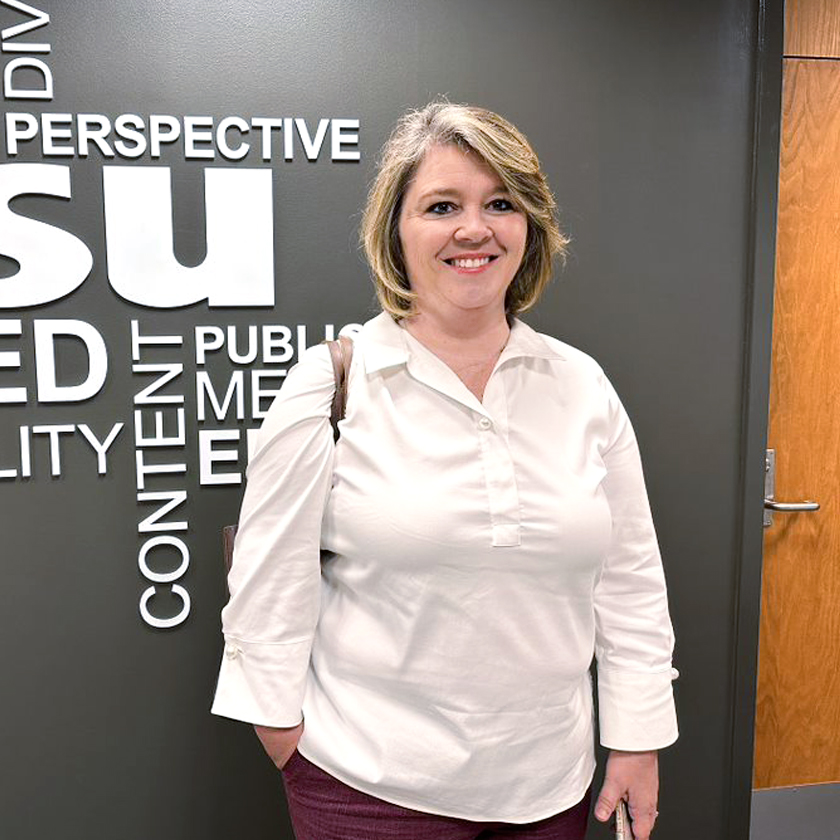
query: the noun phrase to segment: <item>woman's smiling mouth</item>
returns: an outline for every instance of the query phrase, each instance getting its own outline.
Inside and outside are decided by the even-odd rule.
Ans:
[[[469,270],[482,268],[489,264],[493,260],[497,259],[497,255],[484,255],[473,257],[456,257],[448,258],[444,260],[447,264],[456,268]]]

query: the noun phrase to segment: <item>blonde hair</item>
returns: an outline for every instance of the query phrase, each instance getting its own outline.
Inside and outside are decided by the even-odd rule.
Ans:
[[[398,319],[414,314],[415,294],[411,291],[399,236],[400,215],[406,191],[428,149],[436,145],[452,145],[477,155],[498,175],[516,205],[525,213],[527,220],[526,246],[522,262],[506,293],[506,314],[513,315],[534,305],[551,278],[553,257],[564,256],[568,240],[560,231],[556,217],[556,204],[536,154],[523,134],[501,116],[483,108],[436,101],[419,110],[408,112],[401,117],[382,150],[378,170],[369,192],[362,219],[360,238],[369,262],[378,298],[383,309]]]

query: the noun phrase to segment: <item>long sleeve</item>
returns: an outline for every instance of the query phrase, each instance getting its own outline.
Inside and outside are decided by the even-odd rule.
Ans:
[[[605,379],[609,407],[610,433],[602,456],[606,469],[603,487],[609,503],[612,519],[611,542],[594,595],[601,743],[608,748],[627,750],[648,750],[664,747],[676,740],[678,734],[671,682],[677,673],[671,667],[673,639],[662,566],[645,487],[637,443],[631,424],[615,392]]]
[[[319,610],[320,563],[320,531],[325,501],[330,490],[334,447],[329,417],[334,388],[334,376],[326,347],[320,346],[308,350],[292,370],[263,422],[250,463],[229,581],[230,599],[222,614],[225,648],[212,712],[216,714],[263,725],[286,727],[299,724],[309,657]]]

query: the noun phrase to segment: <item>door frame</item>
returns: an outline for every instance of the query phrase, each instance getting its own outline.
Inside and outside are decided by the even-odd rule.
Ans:
[[[730,746],[728,773],[727,838],[749,838],[752,785],[763,541],[762,515],[764,491],[764,464],[768,425],[780,139],[784,20],[784,0],[757,0],[753,24],[755,43],[753,102],[754,117],[745,304],[745,336],[742,372],[741,434],[743,442],[739,467],[739,542],[736,548],[733,621],[733,655],[731,675]]]

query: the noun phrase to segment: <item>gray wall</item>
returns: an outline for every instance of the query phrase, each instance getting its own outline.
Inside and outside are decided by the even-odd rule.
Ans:
[[[236,516],[241,487],[199,485],[198,429],[254,427],[252,419],[200,424],[196,418],[194,326],[307,325],[311,344],[322,337],[325,325],[364,321],[375,309],[365,267],[354,243],[359,210],[379,147],[396,115],[439,94],[497,109],[524,129],[542,157],[573,243],[568,265],[529,322],[593,354],[610,374],[636,423],[666,565],[678,644],[680,741],[663,754],[660,837],[746,838],[760,528],[742,502],[754,494],[743,466],[757,451],[762,432],[772,263],[774,43],[781,24],[781,3],[769,7],[770,42],[761,37],[759,4],[745,0],[678,2],[444,0],[254,0],[243,2],[40,0],[50,23],[15,40],[51,43],[47,60],[56,84],[52,101],[6,99],[3,111],[69,113],[297,117],[359,119],[361,161],[295,160],[190,161],[176,144],[157,160],[45,155],[36,139],[11,158],[3,141],[0,162],[57,163],[72,169],[72,199],[25,196],[13,200],[14,210],[71,231],[88,245],[95,262],[80,288],[54,302],[0,311],[0,321],[21,318],[22,337],[0,335],[0,351],[20,351],[20,369],[0,366],[0,387],[30,386],[28,403],[0,405],[0,469],[17,469],[20,426],[85,423],[101,437],[118,420],[127,424],[110,449],[104,476],[79,432],[61,436],[62,475],[50,477],[47,435],[32,435],[32,476],[0,479],[4,541],[0,618],[4,669],[0,708],[0,736],[6,769],[0,792],[0,836],[22,840],[46,838],[289,838],[278,776],[247,727],[208,715],[220,649],[218,612],[226,599],[217,530]],[[202,172],[207,166],[272,169],[274,194],[275,308],[192,305],[171,309],[140,306],[117,295],[108,283],[102,189],[103,165],[168,166],[173,177],[175,253],[189,266],[205,256]],[[186,397],[187,443],[155,453],[156,460],[188,463],[188,473],[150,477],[149,490],[185,489],[188,501],[167,520],[187,518],[190,567],[179,581],[191,595],[190,617],[173,629],[153,629],[139,617],[138,599],[149,584],[138,571],[139,521],[151,511],[136,500],[133,397],[149,379],[131,372],[130,320],[147,332],[185,336],[182,348],[151,351],[144,361],[183,362],[185,372],[163,392]],[[109,373],[101,392],[79,404],[38,404],[34,391],[33,323],[40,319],[80,319],[96,326],[109,352]],[[69,385],[85,377],[86,363],[78,342],[65,338],[58,346],[58,380]],[[241,366],[217,358],[208,368],[219,383]],[[766,111],[759,111],[755,79],[770,68]],[[30,19],[0,3],[0,30]],[[180,609],[161,589],[153,604],[162,616]],[[17,266],[0,259],[0,274],[10,278]],[[756,129],[767,156],[756,161]]]

